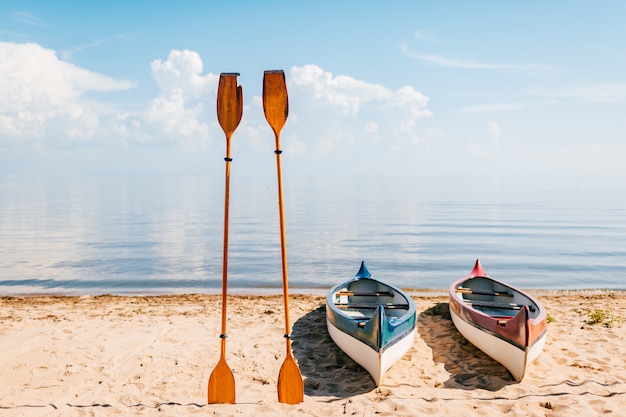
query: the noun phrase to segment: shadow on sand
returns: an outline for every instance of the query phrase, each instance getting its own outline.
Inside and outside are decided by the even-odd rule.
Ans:
[[[438,303],[418,315],[418,330],[419,336],[432,350],[432,358],[435,364],[443,363],[445,369],[450,375],[450,379],[444,382],[445,387],[465,390],[482,389],[493,391],[497,391],[506,386],[517,383],[506,368],[488,356],[465,339],[458,331],[451,320],[448,303]]]
[[[302,374],[305,378],[305,394],[309,396],[331,396],[342,398],[354,396],[375,390],[376,386],[368,372],[355,362],[335,345],[327,331],[325,306],[321,306],[300,318],[294,323],[292,331],[292,345],[293,353],[298,362]]]
[[[293,352],[305,381],[305,394],[311,396],[331,396],[339,398],[345,398],[373,391],[377,388],[368,372],[355,362],[336,346],[327,332],[325,314],[325,306],[321,306],[299,318],[294,324],[292,331],[292,346]],[[432,351],[433,370],[438,364],[443,364],[444,368],[450,375],[449,379],[442,384],[446,388],[469,390],[482,389],[494,392],[508,385],[517,383],[503,366],[472,345],[457,330],[449,316],[448,303],[438,303],[417,315],[417,338],[421,338]]]

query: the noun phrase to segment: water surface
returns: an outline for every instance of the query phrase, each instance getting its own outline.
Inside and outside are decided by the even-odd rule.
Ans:
[[[624,178],[606,177],[319,177],[285,177],[284,186],[289,281],[291,290],[324,290],[355,275],[362,259],[375,277],[405,288],[443,289],[469,272],[478,257],[489,274],[519,287],[549,289],[626,288],[626,185]],[[129,175],[47,176],[1,175],[0,180],[0,294],[47,293],[76,294],[130,294],[208,292],[218,292],[222,283],[224,179],[205,176]],[[279,292],[282,283],[276,178],[232,176],[231,181],[231,209],[228,281],[233,292]]]

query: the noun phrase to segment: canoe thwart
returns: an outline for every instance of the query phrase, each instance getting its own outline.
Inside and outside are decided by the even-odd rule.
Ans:
[[[498,296],[509,297],[513,298],[513,294],[508,292],[491,291],[474,289],[462,287],[458,287],[455,291],[458,293],[467,294],[487,295]]]
[[[356,291],[358,292],[350,291],[341,291],[336,293],[336,295],[343,296],[370,296],[372,297],[387,296],[391,297],[395,295],[392,292],[386,291],[379,292],[375,291]]]
[[[524,306],[519,304],[511,303],[501,303],[485,301],[473,300],[463,300],[468,304],[479,307],[487,307],[499,309],[506,309],[519,310]],[[528,304],[527,306],[531,312],[535,312],[535,307]]]
[[[335,303],[334,305],[339,308],[358,309],[375,309],[382,305],[386,309],[408,309],[410,305],[406,304],[379,304],[357,303]]]

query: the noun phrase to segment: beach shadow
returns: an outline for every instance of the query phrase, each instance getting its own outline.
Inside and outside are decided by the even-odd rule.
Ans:
[[[305,378],[304,384],[305,394],[309,396],[331,396],[341,398],[349,397],[369,392],[375,390],[376,386],[369,373],[338,348],[329,336],[326,325],[326,315],[325,306],[321,306],[300,318],[294,323],[292,331],[292,349],[302,374]]]
[[[517,383],[506,368],[474,346],[459,333],[450,317],[449,303],[438,303],[418,315],[418,334],[432,350],[432,358],[435,364],[443,364],[446,371],[450,374],[450,378],[443,383],[446,388],[462,389],[467,390],[482,389],[492,391],[497,391],[508,385]]]

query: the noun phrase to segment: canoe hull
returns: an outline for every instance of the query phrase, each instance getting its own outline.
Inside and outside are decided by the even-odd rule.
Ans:
[[[476,347],[508,369],[511,374],[516,381],[521,381],[525,374],[528,365],[539,356],[544,347],[546,339],[546,332],[541,336],[532,347],[523,350],[507,341],[471,324],[464,320],[451,309],[451,314],[452,320],[460,334]]]
[[[470,274],[452,284],[449,291],[450,311],[453,322],[460,333],[475,346],[507,368],[516,381],[522,381],[529,364],[538,357],[545,345],[547,330],[547,314],[543,306],[531,296],[514,287],[486,275],[478,259],[474,268]]]
[[[370,374],[377,386],[381,384],[385,374],[396,362],[400,360],[413,344],[415,335],[416,313],[413,300],[399,289],[372,278],[363,262],[355,278],[332,288],[328,293],[326,299],[326,318],[328,332],[335,344]]]
[[[381,384],[385,374],[394,364],[400,360],[413,345],[416,329],[414,328],[404,337],[383,351],[377,351],[368,345],[364,343],[334,326],[331,322],[327,320],[327,326],[329,334],[336,345],[345,353],[369,373],[377,386]]]

